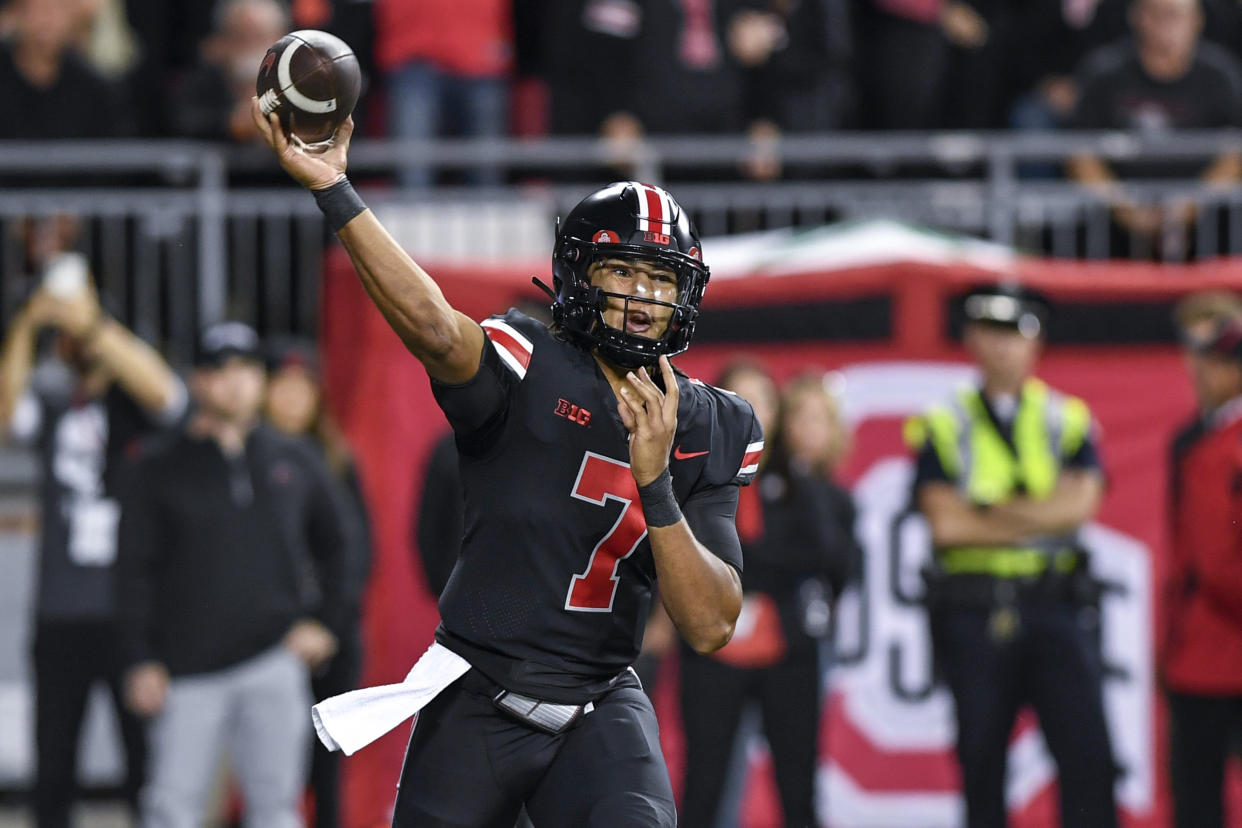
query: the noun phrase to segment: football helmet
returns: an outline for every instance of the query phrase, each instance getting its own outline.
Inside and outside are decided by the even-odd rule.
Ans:
[[[553,253],[553,321],[573,340],[587,349],[596,349],[606,360],[627,369],[654,364],[661,355],[673,356],[685,351],[692,339],[703,293],[709,278],[709,268],[703,263],[699,239],[689,218],[669,193],[659,187],[633,182],[616,182],[596,191],[579,202],[559,225]],[[592,263],[607,257],[637,259],[669,270],[676,275],[678,288],[675,302],[611,293],[591,284],[589,272]],[[623,299],[626,318],[632,303],[654,304],[672,308],[667,327],[659,339],[643,337],[605,325],[603,313],[610,298]]]

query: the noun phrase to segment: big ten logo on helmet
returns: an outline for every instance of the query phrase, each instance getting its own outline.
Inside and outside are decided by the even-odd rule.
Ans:
[[[591,412],[559,397],[554,413],[559,416],[564,417],[572,422],[585,426],[589,424],[591,417]]]
[[[955,739],[952,701],[945,687],[936,680],[922,592],[921,569],[930,557],[930,536],[924,519],[910,506],[913,462],[899,435],[902,420],[945,398],[973,376],[968,365],[873,363],[847,367],[842,372],[849,391],[844,410],[855,431],[855,453],[861,470],[851,489],[858,509],[857,534],[865,552],[862,585],[848,589],[836,606],[835,665],[830,678],[825,712],[828,751],[820,770],[821,819],[828,824],[870,826],[917,825],[921,828],[947,828],[961,823],[959,783],[952,756]],[[1124,631],[1149,629],[1151,606],[1147,546],[1109,527],[1091,523],[1083,532],[1084,544],[1092,550],[1092,571],[1107,584],[1102,606],[1105,705],[1118,762],[1127,770],[1117,789],[1122,807],[1142,814],[1154,798],[1153,721],[1151,714],[1152,662],[1143,637]],[[1019,813],[1050,789],[1056,770],[1033,720],[1022,719],[1010,744],[1008,789],[1010,812]]]
[[[648,231],[644,231],[644,241],[658,244],[668,246],[671,242],[670,236],[663,233]]]

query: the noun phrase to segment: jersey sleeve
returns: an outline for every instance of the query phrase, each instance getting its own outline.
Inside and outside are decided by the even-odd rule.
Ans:
[[[717,415],[716,432],[713,462],[709,463],[708,476],[710,482],[739,486],[748,485],[755,479],[759,466],[759,461],[764,449],[764,437],[762,429],[749,403],[738,396],[721,392],[722,396]]]
[[[741,544],[736,529],[736,514],[739,497],[739,486],[725,485],[697,492],[688,499],[683,508],[683,513],[694,536],[705,548],[740,572],[743,568]]]
[[[474,377],[463,383],[453,384],[432,380],[433,394],[454,431],[460,449],[467,454],[483,452],[498,435],[507,418],[511,400],[524,378],[534,353],[533,331],[530,326],[539,324],[514,309],[502,316],[494,316],[480,323],[486,338],[480,360],[479,368]]]
[[[696,442],[691,445],[710,445],[707,461],[702,474],[683,506],[683,512],[694,535],[707,549],[740,572],[742,568],[742,551],[736,528],[736,516],[740,486],[750,484],[755,478],[763,448],[762,429],[749,403],[733,394],[694,382],[696,395],[693,403],[699,428],[710,428],[710,441]]]

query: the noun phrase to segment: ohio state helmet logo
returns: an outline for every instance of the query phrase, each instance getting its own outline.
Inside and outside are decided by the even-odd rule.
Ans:
[[[620,240],[618,234],[609,230],[599,230],[594,235],[592,239],[593,243],[599,244],[603,243],[614,244],[619,243]]]

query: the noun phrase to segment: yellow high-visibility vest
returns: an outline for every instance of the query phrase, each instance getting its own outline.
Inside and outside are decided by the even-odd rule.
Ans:
[[[1076,454],[1091,429],[1091,414],[1085,402],[1050,389],[1041,381],[1031,377],[1023,384],[1013,423],[1013,448],[1007,443],[987,413],[979,388],[963,388],[947,404],[934,406],[924,414],[906,421],[904,432],[906,443],[917,452],[929,441],[946,473],[970,502],[985,505],[1001,503],[1020,493],[1037,500],[1051,496],[1064,460]],[[975,573],[1006,577],[1027,577],[1039,574],[1050,565],[1062,571],[1074,568],[1074,533],[1066,535],[1033,539],[1030,546],[1021,548],[957,547],[937,550],[938,562],[946,573]]]

